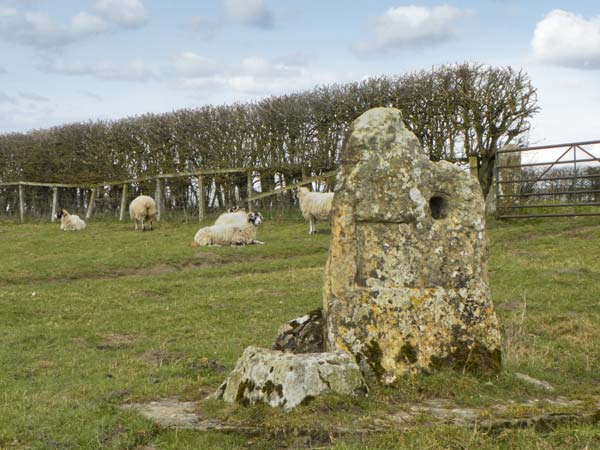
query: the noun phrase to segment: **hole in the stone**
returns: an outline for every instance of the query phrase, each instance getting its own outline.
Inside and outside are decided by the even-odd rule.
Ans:
[[[444,197],[440,196],[434,196],[429,199],[429,204],[431,215],[434,219],[443,219],[447,217],[447,201]]]

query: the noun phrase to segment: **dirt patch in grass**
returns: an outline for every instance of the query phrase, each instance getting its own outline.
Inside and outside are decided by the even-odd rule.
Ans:
[[[510,302],[499,303],[495,305],[496,310],[505,311],[509,311],[522,310],[525,304],[521,301],[508,301]]]
[[[151,266],[132,270],[131,274],[146,276],[147,275],[153,276],[176,272],[178,269],[177,267],[166,264],[158,264]]]
[[[103,339],[96,347],[99,350],[111,350],[116,349],[125,348],[129,346],[134,343],[137,339],[134,335],[116,334],[111,334],[103,334],[99,336]]]
[[[224,372],[226,369],[224,365],[223,365],[217,360],[203,357],[193,362],[191,366],[194,369],[200,371],[204,371],[220,373]]]
[[[163,350],[150,350],[143,353],[139,358],[146,363],[159,365],[168,364],[181,360],[185,357],[185,354],[181,352],[171,352]]]
[[[175,264],[167,263],[160,263],[142,267],[141,268],[121,269],[110,271],[90,273],[84,273],[73,275],[65,275],[58,277],[48,278],[47,282],[56,282],[71,281],[81,279],[91,279],[95,280],[102,279],[110,279],[133,276],[156,276],[183,271],[192,270],[204,267],[208,267],[229,262],[229,259],[220,255],[213,255],[205,257],[195,255],[194,259]]]

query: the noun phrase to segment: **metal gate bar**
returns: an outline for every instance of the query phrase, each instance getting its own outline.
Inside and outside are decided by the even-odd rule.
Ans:
[[[521,148],[513,146],[496,150],[496,165],[494,170],[496,203],[496,217],[506,219],[540,217],[590,216],[600,215],[600,182],[600,158],[593,153],[600,151],[600,140]],[[539,162],[521,162],[522,155],[529,152],[549,149],[564,149],[556,159]],[[572,208],[572,211],[551,213],[544,212],[543,208],[561,208]],[[539,200],[532,204],[526,203],[529,198]],[[597,146],[593,151],[582,146]],[[541,197],[545,197],[549,201],[545,203]],[[569,165],[573,168],[565,167]]]

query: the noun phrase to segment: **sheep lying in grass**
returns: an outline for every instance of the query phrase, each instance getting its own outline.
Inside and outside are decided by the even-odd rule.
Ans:
[[[300,209],[304,218],[309,221],[309,234],[316,234],[316,220],[328,220],[331,212],[332,201],[334,194],[332,193],[310,192],[306,187],[300,187],[298,194]]]
[[[211,246],[234,245],[265,244],[264,242],[256,240],[256,234],[257,228],[262,222],[262,214],[254,212],[237,211],[233,213],[223,213],[212,226],[201,228],[196,234],[192,246]]]
[[[60,229],[64,231],[80,231],[86,228],[86,223],[79,216],[74,214],[70,214],[66,209],[60,209],[56,214],[56,218],[61,220]]]
[[[140,195],[131,202],[129,206],[130,217],[135,221],[135,230],[138,230],[138,221],[141,225],[142,231],[145,231],[145,226],[146,222],[149,222],[150,231],[152,227],[153,220],[155,220],[157,215],[157,208],[154,199],[145,195]]]
[[[248,213],[243,209],[236,208],[238,209],[229,208],[227,213],[222,213],[215,221],[214,225],[236,225],[243,226],[248,222],[250,218],[250,214],[258,214],[260,221],[262,221],[262,216],[258,213],[253,213],[255,212]]]

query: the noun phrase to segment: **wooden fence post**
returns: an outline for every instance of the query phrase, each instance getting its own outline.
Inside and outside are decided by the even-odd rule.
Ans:
[[[252,211],[252,202],[250,199],[252,195],[253,187],[253,172],[254,171],[250,170],[247,173],[247,195],[248,201],[247,199],[248,207],[248,211]]]
[[[54,222],[56,219],[56,215],[58,207],[58,189],[59,188],[56,187],[52,188],[53,192],[52,205],[51,218],[51,222]]]
[[[204,186],[204,176],[199,174],[198,179],[198,190],[197,194],[198,210],[198,217],[199,223],[203,221],[205,217],[205,209]]]
[[[86,219],[90,219],[92,216],[92,214],[96,197],[97,192],[97,188],[95,187],[91,189],[91,191],[89,201],[85,216]]]
[[[122,187],[121,201],[120,208],[119,217],[119,221],[123,221],[125,217],[125,211],[127,203],[127,185],[125,182]]]
[[[301,172],[302,180],[306,180],[304,179],[308,178],[308,172],[305,166],[302,166],[301,168]]]
[[[475,177],[478,178],[478,163],[477,156],[469,156],[469,166],[470,174]]]
[[[155,197],[155,201],[157,206],[157,221],[160,221],[162,213],[162,182],[161,178],[157,178],[156,181]]]
[[[20,219],[20,223],[24,223],[24,202],[23,185],[19,184],[18,188],[19,198],[19,207]]]

